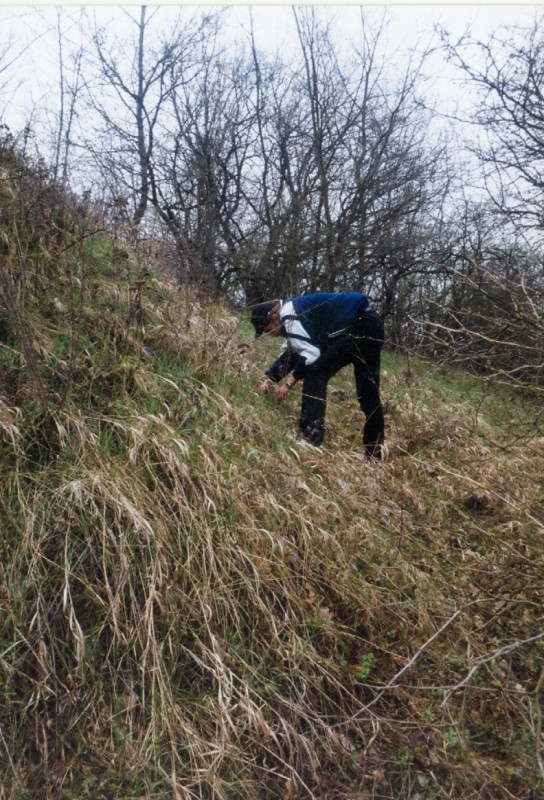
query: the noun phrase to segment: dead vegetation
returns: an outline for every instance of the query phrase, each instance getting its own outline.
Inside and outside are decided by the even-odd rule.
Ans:
[[[347,374],[332,385],[327,445],[319,450],[294,438],[299,399],[293,392],[284,407],[256,394],[256,382],[276,345],[250,343],[250,333],[238,314],[183,293],[155,274],[141,284],[137,310],[130,260],[119,274],[104,236],[97,231],[75,260],[58,262],[55,286],[43,281],[39,295],[25,294],[24,319],[32,321],[32,335],[7,323],[1,340],[0,461],[2,471],[0,587],[1,626],[0,659],[0,796],[2,800],[135,798],[328,800],[378,798],[481,800],[537,800],[544,781],[542,733],[544,619],[542,610],[544,517],[542,483],[544,447],[538,406],[461,373],[388,356],[382,386],[387,409],[388,453],[383,465],[368,464],[360,446],[361,419]],[[35,397],[28,352],[33,352],[45,400]],[[5,287],[12,278],[13,260],[3,266]]]

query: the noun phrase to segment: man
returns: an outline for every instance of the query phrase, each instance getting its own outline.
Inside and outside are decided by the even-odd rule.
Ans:
[[[318,293],[285,300],[274,300],[259,304],[253,309],[251,320],[257,338],[264,334],[286,337],[280,356],[265,372],[266,379],[260,384],[260,392],[267,393],[284,378],[285,382],[277,389],[276,398],[280,402],[299,381],[303,380],[299,432],[314,445],[320,446],[324,440],[327,385],[329,380],[346,365],[353,364],[358,402],[366,418],[363,433],[363,442],[367,456],[381,459],[384,436],[384,417],[379,392],[380,360],[384,337],[383,323],[377,313],[370,307],[365,294],[351,293]]]

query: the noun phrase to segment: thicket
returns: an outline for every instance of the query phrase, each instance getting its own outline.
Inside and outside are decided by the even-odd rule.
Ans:
[[[142,8],[121,11],[124,24],[101,26],[85,11],[58,11],[53,27],[55,78],[47,88],[52,108],[35,108],[24,141],[38,140],[57,184],[82,186],[104,210],[104,226],[112,231],[119,268],[128,250],[142,268],[157,252],[181,285],[247,307],[260,300],[312,291],[364,290],[386,321],[388,341],[401,352],[409,350],[536,393],[542,393],[544,285],[541,252],[542,143],[538,135],[544,115],[539,84],[544,49],[537,15],[533,27],[493,33],[487,42],[436,31],[432,42],[411,52],[389,52],[387,18],[366,8],[356,19],[347,42],[317,9],[292,8],[287,15],[294,48],[273,54],[259,46],[258,21],[248,9],[247,26],[229,29],[228,14]],[[440,72],[438,53],[451,64],[473,102],[463,102],[448,126],[440,116],[425,75]],[[14,85],[17,56],[6,34],[0,45],[1,92]],[[71,24],[78,37],[67,34]]]
[[[168,279],[159,264],[143,265],[135,249],[120,254],[97,209],[60,189],[45,171],[5,144],[0,152],[1,239],[0,446],[2,536],[0,548],[0,792],[2,800],[77,798],[235,798],[344,800],[364,797],[475,800],[536,800],[543,790],[542,713],[544,694],[542,610],[544,513],[541,478],[544,448],[537,407],[510,390],[497,391],[466,373],[387,353],[383,378],[389,454],[382,465],[368,465],[361,452],[361,420],[348,375],[332,384],[328,439],[322,451],[296,439],[297,393],[281,409],[255,391],[257,379],[276,348],[272,342],[255,343],[244,316]]]
[[[316,9],[293,9],[291,18],[294,52],[271,54],[259,47],[252,20],[232,47],[220,14],[178,15],[167,29],[160,26],[160,15],[144,7],[126,17],[127,26],[101,29],[80,18],[89,42],[69,67],[67,55],[59,44],[60,98],[64,112],[56,124],[55,173],[70,174],[73,167],[84,186],[97,181],[122,245],[137,248],[142,236],[168,243],[170,268],[180,283],[247,306],[267,298],[313,291],[355,290],[367,292],[386,321],[391,345],[441,359],[480,374],[542,390],[544,289],[540,253],[541,142],[533,133],[542,117],[541,98],[533,89],[543,50],[538,26],[508,37],[493,36],[488,44],[472,41],[468,34],[456,42],[437,32],[435,43],[474,96],[475,109],[464,128],[462,112],[457,112],[458,129],[447,127],[433,107],[424,79],[436,54],[432,46],[400,57],[387,51],[387,19],[365,11],[356,22],[349,45],[339,46],[333,25],[327,25]],[[82,131],[77,127],[82,108],[88,123]]]

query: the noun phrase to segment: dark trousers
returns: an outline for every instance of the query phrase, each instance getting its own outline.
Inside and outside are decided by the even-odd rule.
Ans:
[[[363,313],[347,331],[331,341],[330,345],[314,363],[307,370],[303,383],[299,432],[313,444],[319,447],[323,442],[325,431],[326,398],[328,381],[341,369],[349,364],[353,364],[358,403],[366,418],[363,431],[363,441],[367,455],[381,459],[382,444],[384,440],[384,418],[379,389],[381,351],[384,340],[384,330],[382,321],[375,311],[370,310]]]

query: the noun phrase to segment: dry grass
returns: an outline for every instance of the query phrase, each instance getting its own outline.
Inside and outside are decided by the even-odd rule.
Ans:
[[[544,441],[522,404],[479,393],[478,382],[448,390],[449,375],[390,359],[383,382],[388,421],[388,456],[381,466],[364,461],[359,441],[361,422],[347,374],[332,385],[327,444],[321,451],[295,439],[297,393],[280,409],[254,390],[274,343],[239,347],[245,338],[235,314],[180,296],[163,281],[152,279],[143,293],[141,321],[119,310],[125,298],[103,282],[92,291],[93,302],[80,310],[77,348],[71,360],[60,356],[50,368],[61,386],[75,368],[70,394],[52,411],[48,429],[5,396],[0,406],[4,492],[0,600],[2,608],[1,799],[55,798],[346,798],[536,798],[543,779],[541,742],[542,676],[542,461]],[[50,363],[61,321],[36,332]]]
[[[360,415],[348,374],[339,376],[331,385],[328,438],[322,450],[295,439],[298,397],[294,391],[281,407],[256,392],[258,378],[275,351],[274,342],[249,343],[250,332],[235,313],[178,289],[158,274],[137,285],[138,262],[114,263],[106,236],[86,234],[48,259],[6,223],[3,239],[9,244],[0,283],[10,306],[0,320],[0,462],[2,473],[0,563],[0,800],[167,800],[360,800],[364,798],[412,800],[535,800],[543,790],[543,570],[542,417],[538,406],[459,373],[393,357],[386,359],[382,389],[387,410],[388,454],[383,464],[370,464],[362,457]],[[30,232],[35,241],[48,240],[40,226]]]

